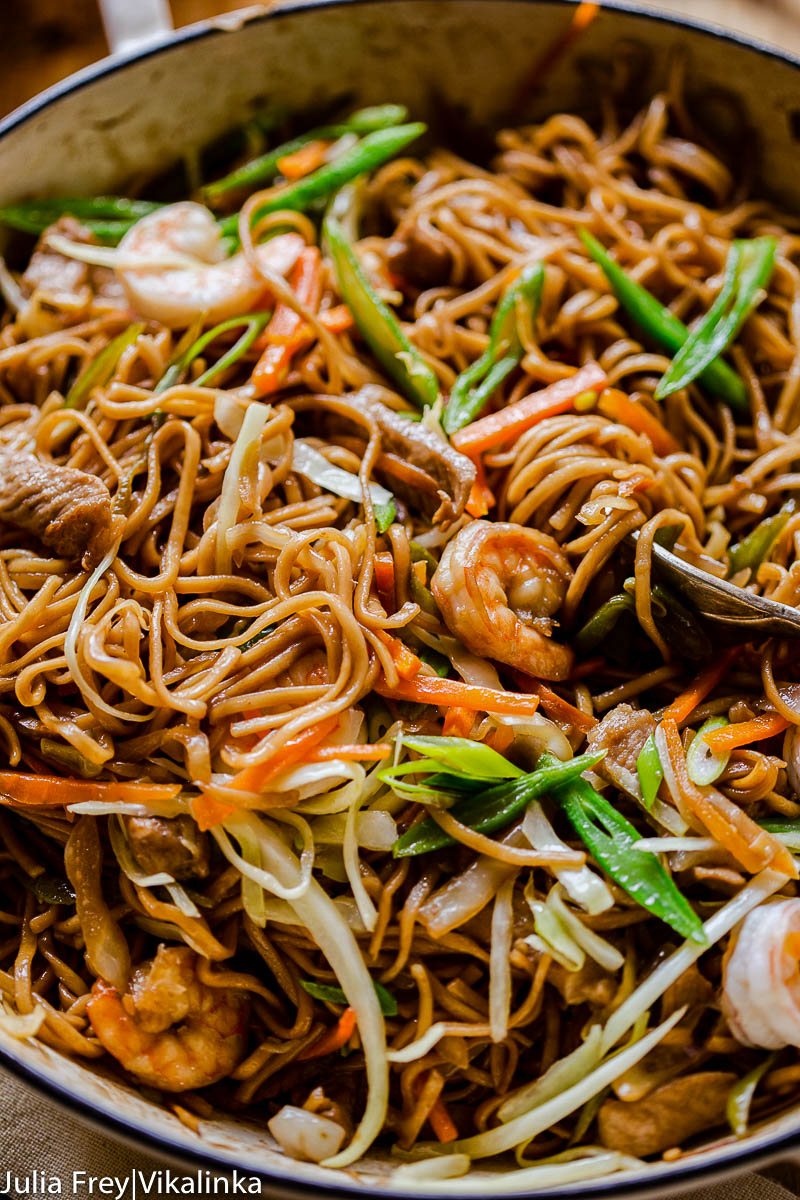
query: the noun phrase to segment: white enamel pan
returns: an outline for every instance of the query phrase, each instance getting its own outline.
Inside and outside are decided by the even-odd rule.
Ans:
[[[429,120],[440,138],[462,134],[457,148],[464,154],[500,123],[570,110],[593,117],[596,107],[580,64],[610,54],[621,41],[633,44],[641,57],[643,86],[652,91],[663,83],[669,51],[680,44],[690,55],[689,91],[704,96],[701,104],[733,121],[743,154],[758,151],[762,188],[800,211],[800,60],[716,29],[609,3],[550,75],[543,90],[523,105],[518,100],[534,63],[569,22],[574,6],[564,0],[300,0],[241,12],[172,33],[163,0],[116,0],[107,5],[106,25],[115,54],[30,101],[0,123],[0,204],[52,194],[109,192],[142,173],[154,173],[245,119],[253,110],[274,102],[298,114],[389,101],[406,103],[415,118]],[[279,1154],[264,1127],[228,1118],[202,1122],[199,1136],[131,1088],[36,1043],[16,1041],[0,1033],[0,1067],[30,1084],[32,1105],[43,1092],[108,1132],[186,1167],[259,1174],[270,1197],[376,1194],[397,1197],[404,1193],[391,1185],[391,1158],[378,1152],[345,1173],[294,1162]],[[777,1118],[740,1141],[725,1138],[671,1163],[536,1194],[543,1196],[654,1196],[700,1186],[717,1178],[800,1157],[800,1107]],[[486,1194],[514,1191],[512,1175],[493,1165],[481,1167]],[[463,1194],[463,1184],[454,1180],[451,1194]]]

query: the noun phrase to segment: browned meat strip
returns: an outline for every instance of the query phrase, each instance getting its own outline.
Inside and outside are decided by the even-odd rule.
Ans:
[[[383,450],[400,458],[425,472],[434,482],[437,494],[431,499],[435,509],[431,519],[436,523],[449,524],[460,516],[466,505],[475,477],[475,468],[472,462],[423,424],[397,413],[369,394],[369,388],[364,388],[358,394],[346,397],[349,403],[374,419],[381,432]],[[420,490],[415,490],[406,498],[418,508],[424,505],[429,496]],[[401,488],[393,482],[395,489],[402,494]]]
[[[613,976],[588,958],[583,967],[576,971],[569,971],[557,964],[552,965],[547,979],[559,990],[566,1005],[571,1006],[587,1003],[597,1010],[610,1004],[617,990],[618,985]]]
[[[721,1122],[724,1116],[727,1097],[737,1077],[731,1072],[698,1072],[675,1079],[657,1088],[644,1098],[630,1103],[607,1098],[598,1112],[599,1141],[606,1147],[640,1157],[645,1157],[681,1144],[689,1138]]]
[[[587,735],[588,750],[592,751],[606,750],[606,756],[595,769],[605,778],[629,794],[639,797],[640,787],[636,770],[636,761],[645,741],[655,728],[655,721],[651,713],[644,709],[638,710],[627,704],[618,704]]]
[[[39,455],[22,451],[12,446],[0,447],[0,520],[33,534],[58,555],[67,558],[73,558],[86,554],[93,558],[101,557],[111,545],[113,525],[111,497],[103,481],[80,470],[61,466]]]
[[[414,226],[403,232],[398,231],[398,235],[388,244],[387,255],[388,263],[391,270],[420,288],[428,288],[448,281],[452,264],[452,255],[443,240],[437,240],[426,230]]]
[[[85,263],[69,258],[54,250],[47,243],[48,235],[52,233],[62,234],[73,241],[86,243],[95,240],[79,222],[70,217],[62,217],[53,225],[48,228],[39,240],[22,279],[31,291],[39,289],[50,295],[58,293],[75,296],[89,283],[89,269]]]
[[[172,819],[157,817],[129,817],[125,819],[126,831],[133,856],[138,866],[147,876],[166,872],[177,880],[206,878],[209,870],[209,853],[208,838],[199,831],[190,817],[182,815]]]

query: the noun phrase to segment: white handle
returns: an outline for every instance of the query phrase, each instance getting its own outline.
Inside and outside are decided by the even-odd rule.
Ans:
[[[107,39],[112,54],[120,54],[165,39],[173,29],[168,0],[98,0]]]

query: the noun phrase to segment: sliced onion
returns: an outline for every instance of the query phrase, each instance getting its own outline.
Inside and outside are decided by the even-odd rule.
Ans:
[[[329,1118],[286,1104],[267,1123],[269,1130],[284,1152],[295,1160],[318,1163],[336,1154],[346,1136],[343,1127]]]
[[[502,884],[496,896],[492,915],[489,996],[489,1022],[492,1041],[496,1043],[504,1040],[507,1036],[511,996],[511,975],[510,958],[513,928],[513,892],[515,879],[511,877]]]
[[[4,1007],[0,1008],[0,1032],[15,1039],[23,1040],[29,1038],[33,1038],[37,1036],[46,1017],[46,1012],[44,1006],[37,1006],[33,1011],[27,1014],[21,1014],[9,1011]]]
[[[618,971],[624,964],[624,957],[617,948],[585,925],[576,914],[567,907],[562,898],[560,884],[556,884],[549,893],[547,903],[553,912],[585,953],[607,971],[612,972]]]

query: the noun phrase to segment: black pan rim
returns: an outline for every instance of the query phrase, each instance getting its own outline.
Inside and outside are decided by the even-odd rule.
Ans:
[[[28,1064],[23,1063],[0,1048],[0,1067],[102,1132],[108,1132],[140,1152],[160,1154],[189,1171],[205,1169],[224,1175],[238,1173],[259,1178],[263,1183],[280,1190],[282,1196],[306,1200],[315,1190],[333,1198],[363,1200],[365,1189],[385,1200],[426,1200],[422,1188],[412,1191],[347,1182],[351,1175],[343,1172],[340,1180],[303,1181],[287,1173],[238,1166],[211,1146],[191,1149],[162,1134],[142,1129],[136,1122],[102,1108]],[[624,1175],[615,1174],[562,1188],[512,1193],[521,1200],[558,1200],[572,1196],[656,1197],[657,1193],[712,1183],[745,1168],[752,1170],[789,1157],[797,1142],[797,1133],[792,1131],[768,1138],[762,1146],[749,1146],[747,1140],[726,1147],[719,1161],[710,1163],[693,1162],[690,1156],[662,1170],[652,1179],[626,1180]],[[0,139],[26,124],[61,99],[129,67],[192,42],[223,35],[235,28],[229,16],[192,24],[155,43],[108,58],[79,71],[22,104],[0,122]],[[800,70],[800,56],[740,33],[686,16],[646,9],[625,0],[603,0],[603,8],[679,30],[687,30],[752,52]],[[261,12],[248,11],[241,24],[268,22],[285,16],[331,8],[374,5],[378,0],[287,0],[277,8]],[[576,8],[580,0],[506,0],[519,5]],[[410,0],[379,0],[383,4],[406,3]],[[453,0],[468,5],[476,0]],[[453,1180],[455,1195],[459,1180]]]

